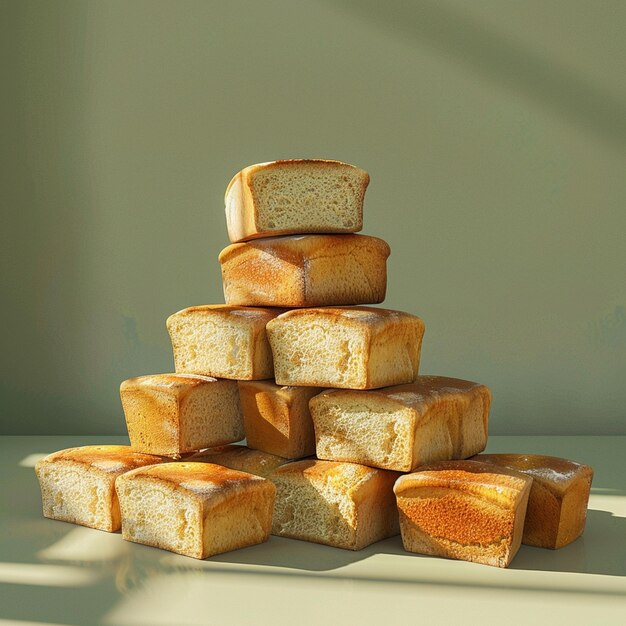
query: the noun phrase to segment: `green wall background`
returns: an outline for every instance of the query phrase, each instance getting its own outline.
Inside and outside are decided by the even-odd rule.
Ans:
[[[626,38],[626,2],[565,0],[404,2],[295,0],[261,2],[61,1],[1,1],[2,105],[2,415],[4,433],[122,434],[126,431],[118,397],[119,381],[134,375],[173,369],[165,321],[166,316],[188,305],[223,301],[217,255],[227,243],[222,195],[231,176],[245,165],[281,157],[328,157],[352,162],[371,172],[363,232],[384,237],[391,245],[387,307],[418,313],[427,323],[421,371],[462,377],[490,384],[495,394],[490,433],[497,434],[626,434]]]

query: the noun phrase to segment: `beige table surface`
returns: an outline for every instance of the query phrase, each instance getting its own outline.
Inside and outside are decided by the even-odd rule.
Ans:
[[[267,543],[200,561],[124,541],[119,536],[42,518],[33,464],[42,454],[77,445],[126,442],[124,437],[0,437],[1,489],[0,516],[0,626],[15,624],[145,626],[340,624],[344,625],[439,624],[626,624],[626,437],[490,437],[488,452],[531,452],[562,456],[593,465],[595,473],[585,535],[565,549],[552,551],[523,546],[508,570],[404,553],[399,537],[387,539],[357,553],[273,536]]]

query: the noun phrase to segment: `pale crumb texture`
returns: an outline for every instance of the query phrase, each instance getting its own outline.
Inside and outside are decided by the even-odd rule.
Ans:
[[[272,530],[272,534],[353,550],[359,550],[377,541],[399,533],[398,514],[393,493],[393,484],[399,474],[354,464],[314,460],[304,460],[284,465],[268,476],[277,486],[276,500]]]
[[[288,311],[271,321],[266,328],[274,357],[276,383],[280,385],[309,386],[357,389],[370,389],[411,382],[417,377],[424,326],[423,320],[407,313],[368,307],[329,307]]]
[[[48,518],[69,522],[113,533],[120,528],[120,517],[119,504],[114,488],[114,483],[117,476],[138,467],[163,462],[160,457],[137,453],[127,446],[109,445],[101,445],[66,449],[44,457],[36,464],[35,471],[41,488],[43,515]]]
[[[222,273],[225,301],[230,305],[294,307],[370,304],[380,303],[384,300],[387,280],[386,263],[390,250],[388,244],[379,238],[362,235],[305,235],[262,239],[253,242],[233,244],[224,249],[219,256]]]
[[[315,435],[313,423],[309,409],[309,400],[323,390],[318,387],[305,387],[281,386],[272,381],[239,381],[239,387],[246,440],[248,447],[290,459],[299,459],[315,454]]]
[[[370,466],[406,472],[411,471],[424,464],[440,460],[465,459],[484,449],[487,441],[488,419],[491,397],[489,389],[483,385],[462,380],[436,376],[418,376],[414,383],[368,391],[352,390],[328,390],[311,399],[310,407],[316,433],[316,455],[321,459],[359,463]]]
[[[399,511],[401,532],[406,551],[469,561],[497,567],[508,567],[520,547],[529,493],[532,480],[526,476],[505,470],[501,473],[488,464],[471,461],[445,461],[431,464],[417,472],[399,477],[394,487]]]
[[[593,469],[589,466],[565,459],[551,456],[528,454],[482,454],[475,457],[475,460],[518,471],[531,477],[533,481],[530,493],[522,543],[543,548],[558,549],[571,543],[581,536],[585,527],[588,503],[593,475]]]
[[[166,326],[171,337],[176,373],[198,374],[234,380],[264,379],[273,377],[273,367],[272,354],[265,331],[265,324],[283,311],[279,309],[267,309],[220,305],[207,305],[187,308],[169,317]]]
[[[289,459],[242,445],[225,445],[218,447],[201,451],[187,460],[191,462],[205,462],[212,463],[236,470],[264,477],[268,476],[273,470],[289,461]]]
[[[198,375],[180,374],[159,374],[130,379],[121,383],[120,394],[132,448],[140,452],[175,457],[206,448],[239,441],[243,438],[243,417],[241,412],[237,382]]]
[[[120,503],[122,519],[123,539],[156,547],[199,559],[263,542],[269,537],[275,492],[274,484],[262,478],[209,463],[191,462],[168,463],[166,469],[131,472],[120,477],[115,484]]]
[[[364,170],[348,164],[329,160],[287,160],[249,166],[237,174],[230,183],[225,196],[227,228],[230,241],[235,242],[276,235],[307,233],[352,233],[362,229],[364,195],[369,182],[369,175]]]

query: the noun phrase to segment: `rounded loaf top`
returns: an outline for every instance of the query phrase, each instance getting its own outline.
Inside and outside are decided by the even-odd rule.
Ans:
[[[92,445],[71,448],[52,453],[39,461],[38,465],[46,463],[66,462],[89,466],[107,472],[117,473],[160,462],[160,457],[136,452],[129,446],[120,445]]]

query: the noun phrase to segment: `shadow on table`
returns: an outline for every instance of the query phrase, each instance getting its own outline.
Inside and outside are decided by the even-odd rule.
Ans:
[[[509,569],[579,573],[615,576],[626,576],[626,518],[619,517],[607,511],[589,509],[587,515],[586,533],[573,543],[558,550],[548,550],[523,545]]]
[[[257,546],[215,556],[208,559],[213,563],[244,564],[258,566],[264,566],[321,572],[325,571],[336,570],[386,550],[381,548],[397,544],[398,551],[402,551],[402,544],[399,536],[379,542],[358,551],[347,550],[310,542],[271,536],[268,542]]]
[[[558,550],[552,550],[522,546],[509,569],[520,570],[626,576],[626,519],[606,511],[589,509],[586,530],[583,536],[571,544]],[[206,561],[211,564],[222,563],[232,566],[243,565],[273,567],[322,573],[336,570],[378,554],[407,555],[402,546],[401,538],[397,536],[374,544],[360,551],[353,552],[307,542],[273,537],[265,544],[213,557]]]

